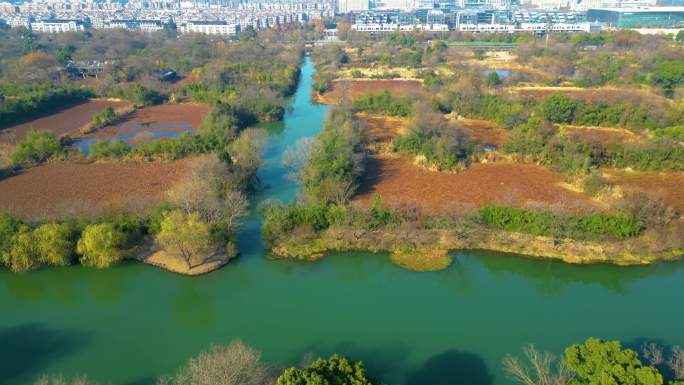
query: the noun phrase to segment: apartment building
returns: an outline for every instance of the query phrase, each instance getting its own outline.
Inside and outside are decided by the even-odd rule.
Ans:
[[[31,22],[30,25],[32,31],[38,33],[55,33],[74,32],[86,30],[83,21],[79,20],[46,19],[41,21]]]
[[[207,21],[203,20],[201,21],[190,21],[180,24],[178,29],[182,34],[191,33],[196,33],[214,35],[235,35],[240,29],[239,25],[235,23],[229,23],[225,21],[218,20],[214,21]]]

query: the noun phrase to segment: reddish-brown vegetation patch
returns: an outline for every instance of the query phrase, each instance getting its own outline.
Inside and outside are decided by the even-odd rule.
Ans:
[[[402,96],[417,95],[421,89],[421,82],[416,80],[337,80],[332,82],[331,89],[324,94],[318,96],[318,102],[326,104],[336,104],[345,96],[352,100],[362,94],[367,93],[377,93],[385,91],[389,92],[394,96]]]
[[[475,209],[488,204],[500,204],[526,208],[540,208],[573,213],[588,212],[597,208],[587,196],[559,187],[563,176],[546,168],[537,165],[504,163],[474,164],[461,173],[446,173],[430,171],[414,165],[404,158],[370,158],[367,165],[366,177],[362,184],[357,200],[364,204],[370,203],[374,195],[380,195],[384,202],[417,207],[431,213],[445,213],[450,210]]]
[[[684,215],[684,172],[673,173],[643,172],[631,172],[620,170],[608,170],[605,173],[611,183],[618,185],[625,191],[643,191],[653,195],[662,199],[679,213]]]
[[[471,119],[461,119],[457,121],[469,134],[471,138],[481,144],[495,146],[500,149],[506,141],[508,141],[510,137],[510,132],[501,127],[494,122],[485,120]]]
[[[105,163],[83,164],[72,162],[56,162],[24,170],[19,174],[0,181],[0,210],[22,218],[31,219],[52,218],[64,216],[87,216],[98,215],[109,212],[139,212],[160,202],[165,197],[165,193],[184,176],[190,159],[171,162],[139,163]]]
[[[96,99],[63,110],[56,113],[21,124],[4,129],[0,129],[0,141],[7,142],[15,142],[23,139],[30,128],[34,128],[51,132],[58,137],[65,134],[70,135],[74,137],[79,135],[79,128],[83,126],[90,121],[93,115],[103,110],[109,106],[116,108],[122,107],[130,103],[124,102]]]
[[[564,126],[563,130],[565,135],[573,141],[590,144],[597,143],[605,145],[615,143],[639,143],[643,141],[643,136],[624,129],[616,128],[592,127]]]
[[[191,128],[195,129],[200,125],[203,118],[211,109],[209,106],[196,103],[185,103],[181,104],[167,104],[144,107],[136,110],[116,125],[109,126],[92,134],[86,135],[85,137],[109,138],[117,135],[126,134],[134,132],[144,132],[148,126],[152,129],[161,129],[165,131],[181,131]]]
[[[367,129],[366,134],[367,141],[371,143],[388,142],[392,140],[396,137],[406,132],[408,124],[408,120],[404,118],[391,117],[382,115],[364,113],[360,113],[356,116],[366,124]]]

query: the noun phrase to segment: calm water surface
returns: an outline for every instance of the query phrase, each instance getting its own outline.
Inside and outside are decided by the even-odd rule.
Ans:
[[[320,356],[338,351],[365,362],[371,372],[389,384],[433,384],[500,385],[509,384],[500,371],[500,361],[506,353],[517,353],[522,345],[533,343],[544,349],[559,351],[565,346],[592,336],[621,339],[632,345],[646,338],[670,344],[684,344],[684,299],[684,263],[674,263],[632,268],[605,266],[574,266],[483,252],[454,254],[456,262],[444,272],[416,273],[396,268],[382,255],[355,253],[332,255],[317,263],[268,260],[263,251],[258,219],[252,218],[240,232],[241,257],[220,271],[202,277],[186,278],[131,261],[106,271],[79,267],[42,270],[21,276],[0,271],[0,384],[28,384],[42,373],[87,374],[93,379],[107,383],[128,385],[149,384],[160,374],[171,372],[188,358],[214,343],[225,343],[238,338],[262,351],[265,359],[276,365],[296,365],[308,351]],[[294,199],[297,186],[286,179],[280,161],[284,150],[301,138],[317,134],[327,107],[311,104],[309,93],[313,69],[308,59],[303,69],[302,80],[284,123],[269,125],[270,141],[266,154],[267,163],[259,175],[267,186],[257,200],[269,198]]]

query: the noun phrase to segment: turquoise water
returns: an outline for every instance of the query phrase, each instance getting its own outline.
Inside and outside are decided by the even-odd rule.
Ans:
[[[276,365],[296,365],[308,351],[320,356],[339,352],[364,361],[372,374],[390,384],[509,385],[499,369],[504,354],[518,352],[525,343],[555,351],[589,336],[617,338],[631,344],[650,338],[669,344],[684,344],[684,311],[680,294],[684,288],[684,263],[672,263],[630,268],[607,266],[574,266],[486,252],[455,253],[455,262],[448,270],[431,273],[410,272],[390,264],[385,256],[362,253],[335,254],[315,264],[266,259],[255,216],[242,228],[239,238],[242,256],[221,270],[202,277],[182,277],[131,261],[106,271],[79,267],[46,269],[19,276],[0,271],[0,384],[27,384],[43,373],[60,373],[70,376],[86,373],[95,380],[124,385],[151,384],[159,374],[168,373],[213,343],[225,343],[238,338],[262,351],[264,359]],[[303,69],[301,84],[283,123],[266,126],[270,133],[265,166],[259,174],[265,188],[255,201],[271,198],[294,199],[297,185],[287,179],[280,163],[283,151],[301,138],[317,134],[327,107],[311,104],[309,93],[313,68],[308,60]]]
[[[509,78],[513,73],[512,71],[508,70],[502,70],[496,69],[498,70],[486,70],[482,71],[482,75],[486,76],[490,75],[492,72],[496,72],[499,77],[503,79]]]

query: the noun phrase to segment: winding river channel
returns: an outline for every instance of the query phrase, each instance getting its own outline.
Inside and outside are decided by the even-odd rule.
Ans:
[[[308,351],[320,356],[338,352],[364,361],[372,374],[389,384],[434,384],[499,385],[510,384],[501,371],[501,358],[532,342],[539,348],[559,352],[566,346],[592,336],[622,340],[630,346],[646,339],[684,346],[684,263],[665,263],[642,267],[576,266],[491,253],[454,253],[455,261],[448,270],[432,273],[416,273],[393,266],[383,254],[351,253],[332,255],[316,263],[269,260],[263,251],[259,219],[254,215],[239,233],[242,256],[219,271],[201,277],[187,278],[132,261],[104,271],[81,267],[45,269],[17,276],[0,270],[0,385],[30,384],[41,373],[59,373],[69,376],[87,374],[91,379],[111,384],[134,385],[150,384],[213,343],[226,343],[238,338],[262,351],[265,360],[275,365],[297,365]],[[313,66],[307,58],[300,83],[284,122],[267,126],[270,136],[260,177],[266,188],[255,200],[271,199],[294,200],[297,192],[296,184],[286,179],[281,160],[283,152],[301,138],[317,135],[328,107],[314,104],[310,100]]]

